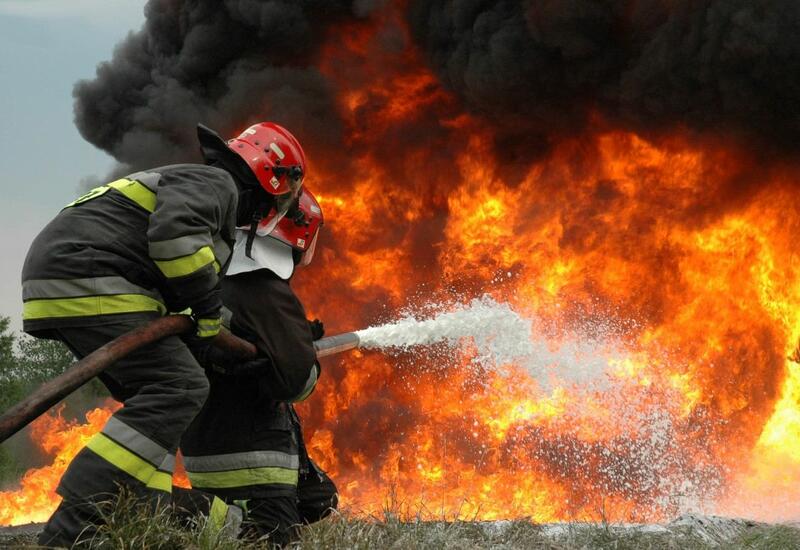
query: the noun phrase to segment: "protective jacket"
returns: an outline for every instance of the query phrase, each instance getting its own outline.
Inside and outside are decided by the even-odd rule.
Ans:
[[[93,190],[66,206],[33,241],[23,268],[23,327],[26,332],[45,337],[55,328],[96,326],[109,322],[124,322],[127,317],[156,316],[191,308],[198,322],[198,335],[209,336],[219,330],[219,313],[221,306],[218,282],[227,265],[233,244],[238,192],[234,180],[227,171],[216,167],[193,164],[179,164],[135,173]]]
[[[222,284],[224,305],[231,312],[230,327],[234,334],[252,340],[268,361],[262,362],[260,372],[247,376],[232,376],[209,370],[210,393],[205,405],[184,434],[181,444],[185,468],[193,487],[230,499],[246,499],[282,495],[295,497],[301,465],[306,459],[302,450],[302,439],[289,401],[300,400],[310,393],[316,381],[318,370],[312,336],[303,307],[290,288],[289,283],[268,270],[261,269],[227,277]]]

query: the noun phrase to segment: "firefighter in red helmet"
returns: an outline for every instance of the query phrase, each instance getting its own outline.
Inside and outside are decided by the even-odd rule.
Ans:
[[[210,129],[198,125],[198,138],[206,164],[177,164],[134,173],[93,190],[69,204],[44,228],[31,245],[23,269],[23,329],[34,336],[61,340],[80,358],[122,334],[165,314],[190,309],[196,324],[196,340],[205,346],[218,333],[221,321],[220,281],[230,262],[236,227],[257,220],[267,225],[278,223],[301,192],[306,160],[298,142],[288,131],[274,124],[262,123],[251,127],[228,144]],[[169,502],[175,454],[182,434],[208,396],[208,382],[203,370],[180,337],[168,337],[120,360],[100,376],[114,398],[124,404],[76,456],[61,479],[57,492],[64,498],[38,540],[44,545],[71,546],[79,536],[91,536],[96,518],[94,501],[100,494],[105,500],[123,487],[150,502]],[[217,517],[236,521],[237,509],[217,506]]]
[[[319,520],[337,505],[336,488],[328,476],[307,456],[298,417],[291,403],[306,399],[313,390],[320,372],[312,341],[323,336],[323,326],[317,321],[308,323],[304,308],[291,289],[290,280],[297,266],[308,265],[313,258],[323,218],[319,204],[306,188],[299,199],[268,235],[259,230],[247,255],[247,227],[239,231],[229,273],[222,285],[223,302],[227,311],[226,321],[234,334],[253,341],[261,353],[259,360],[233,364],[214,349],[201,360],[209,370],[211,389],[207,402],[185,433],[181,445],[185,468],[193,487],[228,501],[243,504],[247,510],[244,537],[268,537],[271,543],[286,545],[294,536],[298,525]]]

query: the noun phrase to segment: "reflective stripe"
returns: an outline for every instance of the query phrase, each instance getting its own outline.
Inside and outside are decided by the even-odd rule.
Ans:
[[[202,338],[211,337],[216,335],[220,332],[221,322],[221,318],[209,319],[205,319],[201,318],[196,320],[197,328],[197,335]]]
[[[100,432],[90,439],[86,447],[108,462],[151,488],[169,492],[171,488],[171,475],[162,473],[152,480],[151,479],[157,472],[154,466],[112,440]],[[170,478],[170,482],[165,488],[164,483],[166,477]]]
[[[112,416],[107,422],[102,430],[102,433],[149,462],[155,467],[160,468],[164,462],[165,455],[170,454],[168,450],[123,422]],[[172,468],[167,470],[171,472]]]
[[[22,283],[23,291],[23,300],[46,298],[56,298],[124,294],[139,294],[150,297],[159,301],[164,301],[157,290],[149,290],[134,284],[119,276],[103,277],[72,279],[39,279],[27,280]]]
[[[225,525],[228,513],[228,505],[218,497],[214,496],[212,502],[209,513],[209,522],[215,531],[219,531],[223,529]]]
[[[315,363],[312,368],[308,379],[301,394],[296,398],[292,401],[298,402],[303,401],[309,397],[313,392],[315,388],[316,384],[318,380],[318,368]]]
[[[230,471],[210,472],[187,472],[190,482],[194,488],[216,488],[220,489],[255,485],[272,484],[297,485],[298,479],[298,470],[282,468],[253,468]]]
[[[222,325],[226,327],[226,328],[230,328],[232,320],[233,315],[232,311],[223,305],[221,311],[221,319]]]
[[[74,298],[31,300],[23,303],[23,320],[29,320],[51,318],[76,317],[153,311],[162,314],[166,314],[166,307],[162,303],[147,296],[132,294],[123,294],[108,296],[93,296]]]
[[[225,265],[229,258],[231,254],[231,249],[229,245],[219,236],[215,238],[213,243],[215,255],[219,264]]]
[[[183,461],[186,470],[198,473],[264,467],[299,468],[299,459],[297,455],[276,451],[250,451],[244,452],[202,456],[184,456]]]
[[[64,207],[67,208],[78,205],[98,197],[104,194],[110,189],[115,189],[124,195],[142,208],[152,213],[155,209],[157,197],[155,191],[157,185],[158,179],[155,180],[155,185],[151,186],[152,178],[149,173],[137,173],[135,179],[140,179],[141,181],[125,178],[117,180],[100,187],[93,189]],[[137,176],[142,174],[141,178]],[[143,183],[144,180],[149,183]],[[161,175],[157,175],[159,179]]]
[[[117,190],[145,210],[152,213],[155,209],[157,197],[155,193],[139,182],[126,179],[121,179],[110,183],[106,186]]]
[[[172,473],[156,471],[151,477],[146,484],[147,487],[153,489],[171,493],[172,485]]]
[[[175,455],[171,454],[168,454],[161,463],[158,467],[158,470],[165,472],[174,472],[175,465],[176,461]]]
[[[196,252],[190,255],[170,260],[154,260],[159,269],[169,278],[174,278],[189,275],[214,262],[215,260],[214,254],[210,246],[204,246]]]
[[[172,259],[194,254],[200,249],[209,246],[211,241],[206,233],[187,235],[169,240],[149,242],[149,256],[155,260],[159,260]]]
[[[155,193],[157,189],[161,176],[161,174],[156,172],[138,172],[128,175],[126,179],[131,180],[135,180],[139,182],[151,191]]]
[[[106,193],[110,188],[106,186],[102,186],[93,189],[63,207],[65,208],[69,208],[88,201],[98,197]]]

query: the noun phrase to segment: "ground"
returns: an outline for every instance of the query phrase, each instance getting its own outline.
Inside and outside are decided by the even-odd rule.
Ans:
[[[302,530],[300,540],[292,547],[299,549],[361,549],[384,548],[411,549],[467,549],[618,550],[702,550],[719,548],[730,549],[777,550],[800,549],[800,527],[793,525],[770,525],[742,520],[692,515],[684,515],[667,524],[629,526],[579,523],[536,525],[526,521],[475,522],[402,522],[390,516],[372,520],[356,519],[336,514],[335,516]],[[263,544],[245,544],[233,541],[224,542],[207,533],[202,526],[190,533],[161,525],[149,518],[144,529],[137,518],[123,525],[116,525],[91,547],[124,550],[181,548],[233,550],[253,550],[268,547]],[[0,547],[33,548],[40,525],[32,525],[0,529]]]

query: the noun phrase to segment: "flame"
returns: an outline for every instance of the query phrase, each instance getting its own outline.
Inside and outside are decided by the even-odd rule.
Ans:
[[[309,452],[335,479],[345,506],[368,515],[389,506],[405,517],[486,519],[527,517],[540,522],[571,520],[654,521],[688,508],[768,520],[796,518],[800,469],[800,263],[795,244],[800,231],[799,164],[774,158],[767,165],[742,147],[677,129],[670,135],[651,135],[613,128],[597,116],[580,135],[554,137],[520,161],[508,160],[483,115],[465,114],[461,101],[442,85],[410,43],[400,3],[363,21],[337,26],[317,63],[337,94],[345,134],[343,151],[321,146],[307,184],[317,193],[327,219],[314,264],[295,278],[297,292],[333,332],[355,330],[385,320],[404,307],[426,301],[451,303],[486,293],[532,318],[541,354],[536,365],[505,365],[495,369],[474,366],[468,346],[458,350],[429,349],[398,355],[361,351],[325,362],[321,383],[312,398],[301,406]],[[44,518],[56,502],[52,492],[60,470],[54,467],[46,481],[25,483],[19,492],[1,494],[12,515],[0,516],[0,524]],[[37,516],[19,511],[44,498]]]
[[[0,525],[18,525],[26,523],[46,521],[62,499],[55,492],[58,481],[71,460],[92,436],[99,431],[115,410],[119,408],[118,404],[111,402],[104,407],[91,410],[85,414],[86,424],[65,420],[62,415],[63,405],[57,407],[32,422],[30,435],[40,451],[53,458],[49,465],[28,470],[21,479],[18,489],[0,492]]]
[[[598,116],[581,135],[556,139],[508,171],[488,124],[478,115],[468,115],[430,72],[414,47],[381,50],[388,37],[408,39],[398,8],[345,28],[346,41],[331,41],[319,64],[337,90],[355,176],[345,180],[322,164],[311,186],[320,189],[328,222],[319,261],[294,282],[325,324],[346,330],[380,322],[390,312],[425,300],[446,302],[487,293],[533,318],[538,336],[552,352],[552,364],[476,370],[466,349],[447,355],[436,349],[392,357],[364,351],[328,365],[313,401],[302,407],[310,449],[339,483],[343,502],[354,510],[372,514],[391,503],[427,517],[568,519],[659,520],[687,508],[778,520],[777,492],[784,501],[797,502],[800,373],[790,359],[800,340],[800,267],[794,247],[800,204],[794,191],[800,167],[781,161],[766,167],[740,147],[678,131],[670,135],[648,136],[610,127]],[[581,349],[565,361],[564,350]]]

